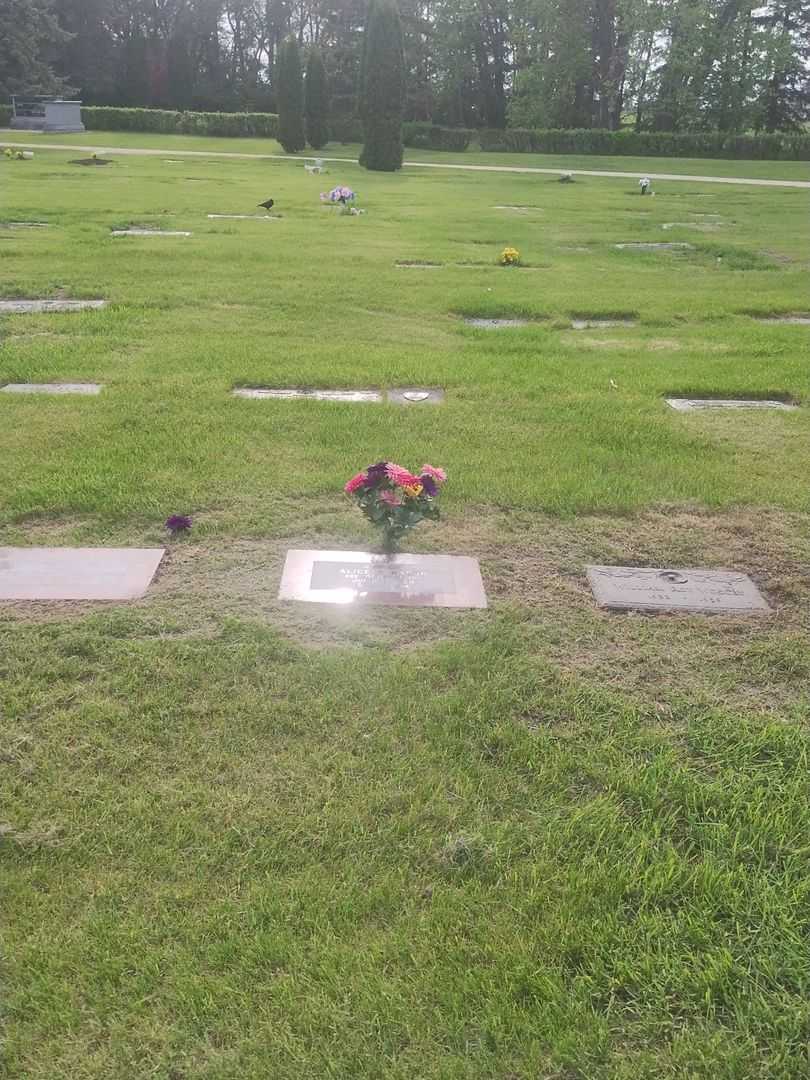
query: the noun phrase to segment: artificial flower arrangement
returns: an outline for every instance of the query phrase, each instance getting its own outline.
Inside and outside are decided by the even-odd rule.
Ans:
[[[447,478],[444,470],[425,464],[417,476],[395,463],[384,461],[370,466],[350,479],[343,490],[355,498],[359,507],[368,520],[382,529],[382,547],[387,553],[395,551],[406,532],[424,519],[439,520],[437,500],[441,486]]]
[[[341,214],[346,214],[355,216],[365,212],[357,208],[354,204],[356,197],[356,193],[351,189],[345,186],[337,186],[329,192],[322,192],[320,195],[321,202],[339,206]]]
[[[504,248],[499,257],[499,263],[504,266],[515,266],[520,264],[520,253],[518,249],[509,246]]]

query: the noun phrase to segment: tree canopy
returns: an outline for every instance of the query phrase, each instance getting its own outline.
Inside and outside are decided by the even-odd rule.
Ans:
[[[688,131],[790,130],[810,120],[810,4],[805,0],[554,0],[398,0],[404,47],[404,119],[471,126],[566,126],[612,128],[631,123],[643,130]],[[291,34],[301,47],[319,46],[328,73],[333,128],[356,118],[366,1],[357,0],[187,0],[0,0],[0,91],[54,89],[53,72],[78,88],[87,103],[223,110],[277,110],[278,62],[282,42]]]

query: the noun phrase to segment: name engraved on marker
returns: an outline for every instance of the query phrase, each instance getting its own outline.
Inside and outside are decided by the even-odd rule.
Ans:
[[[440,592],[455,591],[455,578],[451,568],[441,573],[416,566],[393,566],[315,561],[310,584],[312,588],[324,589],[350,588],[360,595],[397,595],[409,597],[434,595]]]

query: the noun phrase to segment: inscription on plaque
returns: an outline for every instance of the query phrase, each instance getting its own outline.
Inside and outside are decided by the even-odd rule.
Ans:
[[[70,312],[88,309],[98,309],[106,306],[107,300],[100,300],[28,299],[0,300],[0,314],[44,313],[57,312]]]
[[[5,393],[26,394],[66,394],[95,395],[99,394],[102,388],[101,384],[89,383],[53,383],[49,384],[11,383],[0,387],[1,391]]]
[[[674,409],[678,411],[697,411],[711,409],[773,409],[787,411],[795,410],[798,406],[778,400],[758,399],[700,399],[666,398],[666,402]]]
[[[243,387],[233,389],[234,396],[256,399],[303,399],[349,403],[378,402],[382,401],[382,395],[376,390],[328,390],[285,388],[257,388]]]
[[[737,572],[665,568],[602,566],[587,566],[587,575],[596,599],[600,606],[616,610],[682,611],[690,612],[747,613],[766,612],[771,609],[757,588],[748,576]]]
[[[356,604],[444,607],[486,607],[487,603],[477,559],[459,556],[398,554],[389,556],[349,551],[290,550],[287,555],[279,593],[279,598],[345,605]]]

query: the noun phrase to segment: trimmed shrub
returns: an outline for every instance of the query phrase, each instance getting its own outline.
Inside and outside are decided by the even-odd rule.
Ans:
[[[405,72],[402,29],[398,9],[394,0],[371,0],[365,29],[361,62],[362,77],[360,110],[364,131],[364,144],[359,163],[371,171],[396,171],[401,167],[403,155],[402,134],[402,118],[405,90]]]
[[[780,133],[756,135],[732,135],[717,132],[691,133],[612,131],[597,129],[548,130],[516,129],[484,129],[479,132],[480,147],[483,151],[499,152],[614,155],[779,160],[810,160],[810,135],[796,135]]]
[[[407,147],[439,151],[463,152],[467,149],[474,133],[471,129],[463,128],[446,128],[426,122],[411,121],[403,124],[403,144]]]
[[[304,149],[306,144],[304,130],[304,90],[300,51],[296,37],[291,35],[282,42],[279,53],[277,69],[277,97],[279,113],[279,140],[286,153],[295,153]]]
[[[4,105],[0,104],[0,127],[9,127],[13,113],[12,107],[9,105]]]
[[[359,117],[352,115],[344,115],[342,116],[331,116],[329,121],[330,139],[342,143],[363,143],[363,128]]]
[[[307,58],[305,88],[305,121],[307,141],[312,148],[318,150],[326,146],[329,138],[329,102],[328,79],[320,50],[312,45]]]
[[[230,113],[192,112],[136,108],[126,108],[99,106],[84,106],[81,111],[82,119],[88,130],[152,132],[174,134],[192,134],[219,137],[255,137],[278,138],[278,116],[268,113]]]

